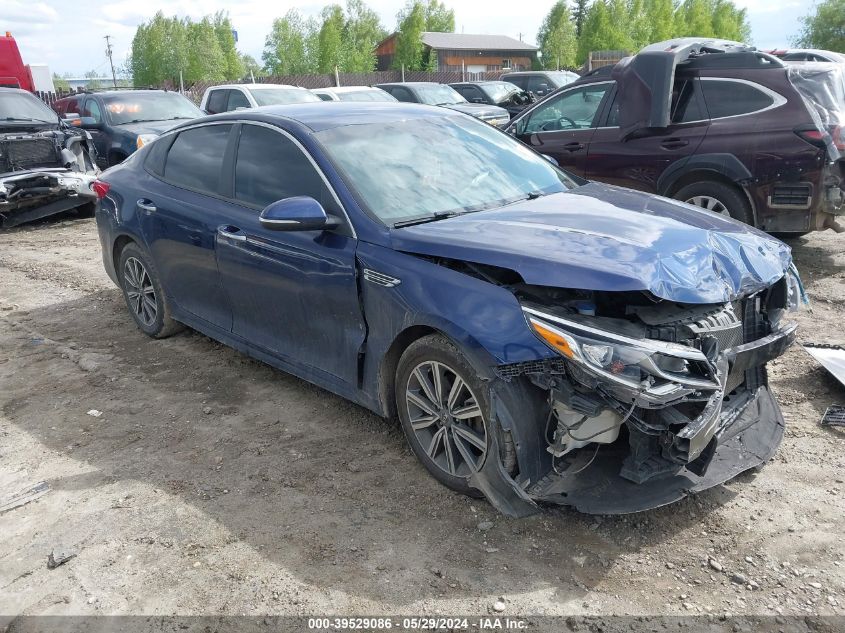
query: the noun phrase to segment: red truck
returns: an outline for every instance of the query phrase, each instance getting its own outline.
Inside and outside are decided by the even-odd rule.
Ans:
[[[0,36],[0,87],[19,88],[34,93],[34,82],[29,67],[24,64],[16,42],[8,30],[4,36]]]

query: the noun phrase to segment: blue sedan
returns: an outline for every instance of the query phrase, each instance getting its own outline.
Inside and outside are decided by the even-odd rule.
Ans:
[[[784,422],[767,382],[765,364],[785,351],[796,335],[788,313],[801,305],[801,288],[787,246],[755,229],[683,203],[578,179],[497,129],[465,115],[434,107],[389,103],[335,103],[257,108],[197,119],[165,133],[93,184],[100,199],[97,220],[106,271],[121,289],[133,321],[147,335],[161,339],[187,326],[401,423],[412,450],[432,475],[454,491],[487,498],[502,512],[520,517],[536,511],[539,502],[568,503],[586,512],[621,513],[662,505],[725,481],[770,459],[782,439]]]

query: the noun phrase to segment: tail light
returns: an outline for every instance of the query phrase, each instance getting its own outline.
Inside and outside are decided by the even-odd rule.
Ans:
[[[814,126],[803,126],[794,129],[794,132],[805,141],[817,147],[823,148],[827,148],[828,144],[832,144],[838,151],[845,151],[845,135],[840,125],[836,125],[829,128],[827,132],[820,130]]]
[[[106,182],[100,180],[96,180],[90,184],[91,190],[97,195],[98,200],[102,200],[108,193],[110,189],[110,185]]]
[[[817,147],[826,148],[826,144],[828,137],[827,133],[818,129],[814,126],[802,126],[794,129],[794,132],[803,140]]]

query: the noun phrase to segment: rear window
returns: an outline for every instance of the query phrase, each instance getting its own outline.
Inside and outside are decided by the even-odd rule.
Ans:
[[[735,81],[715,80],[702,79],[701,84],[702,91],[711,119],[750,114],[768,108],[774,104],[773,97],[760,89],[747,83]]]
[[[214,194],[218,194],[221,178],[223,161],[231,125],[207,125],[182,131],[173,143],[167,156],[164,172],[165,179],[175,185]]]

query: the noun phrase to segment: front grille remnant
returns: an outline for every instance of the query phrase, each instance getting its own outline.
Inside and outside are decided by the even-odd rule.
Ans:
[[[543,374],[546,373],[565,373],[565,361],[562,359],[546,359],[548,360],[528,361],[497,366],[495,369],[496,374],[505,381],[509,381],[514,378],[524,374],[533,373]]]
[[[61,165],[61,158],[60,151],[52,137],[44,138],[25,137],[17,139],[5,139],[0,142],[0,173],[2,173],[47,167],[57,167]]]

